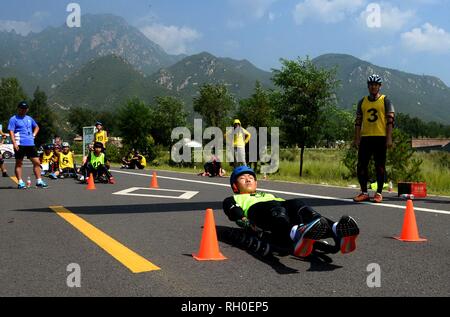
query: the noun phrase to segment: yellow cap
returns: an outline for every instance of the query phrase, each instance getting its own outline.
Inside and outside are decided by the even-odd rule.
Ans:
[[[238,124],[241,125],[241,123],[239,119],[235,119],[237,120],[234,120],[234,124]]]

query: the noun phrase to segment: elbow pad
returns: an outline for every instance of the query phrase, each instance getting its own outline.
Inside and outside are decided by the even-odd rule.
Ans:
[[[230,221],[236,221],[241,219],[244,217],[244,213],[241,207],[237,206],[232,206],[229,210],[228,208],[228,212],[226,213]]]
[[[395,124],[395,117],[393,116],[387,115],[389,116],[386,116],[387,125],[391,125],[393,128]]]

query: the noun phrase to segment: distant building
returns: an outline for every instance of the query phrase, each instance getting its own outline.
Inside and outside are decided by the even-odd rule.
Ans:
[[[412,142],[412,148],[416,150],[417,151],[425,152],[436,151],[445,151],[450,152],[450,139],[413,139]]]

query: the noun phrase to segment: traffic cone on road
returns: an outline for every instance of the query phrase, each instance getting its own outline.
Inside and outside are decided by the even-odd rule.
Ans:
[[[88,183],[87,190],[96,190],[93,174],[91,172],[88,179]]]
[[[415,216],[413,204],[413,200],[407,200],[407,206],[404,218],[403,228],[400,237],[393,237],[399,241],[408,242],[424,242],[428,240],[420,238]]]
[[[156,172],[153,172],[151,183],[150,187],[153,188],[159,188],[158,182],[157,180],[157,176]]]
[[[220,252],[218,243],[215,223],[212,209],[207,209],[206,212],[205,220],[200,248],[198,254],[192,254],[194,258],[199,261],[218,261],[227,259]]]

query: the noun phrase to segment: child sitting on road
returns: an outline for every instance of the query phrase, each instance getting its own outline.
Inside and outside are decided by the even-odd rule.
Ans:
[[[212,156],[211,160],[204,164],[204,172],[200,173],[199,176],[208,177],[214,177],[218,176],[220,177],[224,177],[226,173],[224,169],[222,169],[222,167],[221,163],[217,157],[216,156]]]
[[[141,170],[145,169],[146,165],[147,165],[146,158],[137,150],[133,152],[135,153],[130,153],[127,157],[122,160],[123,165],[122,168],[131,169],[135,169],[137,168]]]
[[[53,155],[51,159],[51,172],[49,175],[49,177],[53,179],[57,179],[60,173],[59,170],[59,155],[61,152],[61,147],[59,144],[55,144],[53,148]]]
[[[115,180],[109,171],[110,165],[105,153],[103,153],[103,144],[99,142],[95,142],[93,151],[89,153],[85,163],[80,169],[83,178],[80,178],[81,181],[87,181],[88,177],[92,174],[95,180],[97,179],[102,182],[113,184],[115,184]]]
[[[40,158],[41,170],[41,175],[46,176],[54,172],[53,167],[53,160],[52,160],[54,155],[53,148],[53,144],[47,144],[43,146],[43,151],[40,155],[39,160]]]
[[[62,178],[68,177],[69,178],[75,178],[77,177],[75,160],[74,159],[74,153],[70,151],[70,147],[69,143],[65,142],[62,145],[62,152],[59,153],[59,177]]]
[[[294,255],[298,257],[308,257],[314,249],[320,246],[319,240],[331,238],[339,242],[332,253],[336,253],[340,249],[342,253],[350,253],[356,249],[356,239],[359,234],[359,229],[356,222],[352,217],[344,216],[337,222],[324,217],[307,205],[301,199],[286,200],[276,197],[272,194],[257,192],[257,183],[255,171],[246,166],[241,166],[235,169],[230,179],[230,183],[235,195],[224,200],[223,207],[225,213],[231,221],[236,221],[241,227],[256,227],[266,231],[270,231],[276,240],[281,243],[294,245]]]

